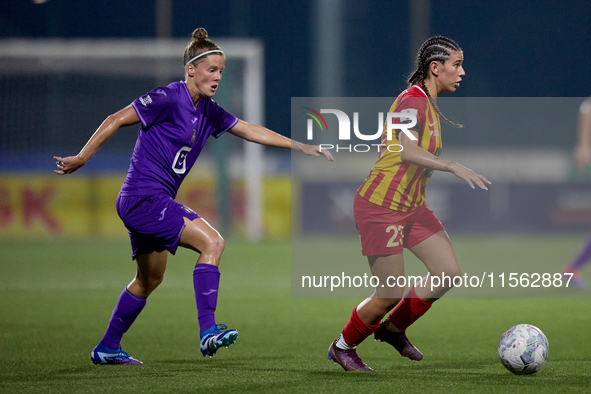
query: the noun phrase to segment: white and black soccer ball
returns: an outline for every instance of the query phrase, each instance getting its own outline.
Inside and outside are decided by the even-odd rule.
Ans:
[[[547,338],[541,330],[533,325],[525,324],[519,324],[508,329],[501,337],[498,347],[498,351],[501,362],[508,370],[516,374],[532,374],[540,370],[545,364],[547,360],[549,352],[549,346]]]

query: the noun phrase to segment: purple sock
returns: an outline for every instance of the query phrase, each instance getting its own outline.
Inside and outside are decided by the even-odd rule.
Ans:
[[[573,269],[581,269],[591,258],[591,234],[586,240],[581,250],[575,259],[572,260],[569,267]]]
[[[120,342],[123,335],[130,327],[146,304],[146,298],[134,295],[125,288],[120,295],[114,309],[105,334],[102,340],[102,343],[109,348],[116,349],[120,348]]]
[[[216,324],[215,317],[215,311],[217,303],[220,275],[218,267],[210,264],[201,263],[196,265],[194,271],[193,278],[200,333],[208,329]]]

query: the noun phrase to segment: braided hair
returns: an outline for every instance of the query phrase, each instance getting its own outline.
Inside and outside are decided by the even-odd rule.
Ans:
[[[437,61],[444,63],[450,56],[450,51],[461,51],[461,49],[455,41],[443,36],[435,36],[426,40],[419,49],[415,63],[416,68],[408,80],[409,86],[417,84],[421,84],[429,100],[441,118],[447,123],[455,127],[462,128],[463,125],[452,122],[444,116],[431,96],[424,82],[429,75],[430,65],[432,61]]]

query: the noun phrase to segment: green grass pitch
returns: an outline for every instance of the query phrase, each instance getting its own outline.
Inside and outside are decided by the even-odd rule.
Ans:
[[[422,362],[413,362],[401,357],[389,346],[369,339],[358,348],[359,355],[376,371],[372,373],[347,373],[327,359],[327,347],[338,335],[359,298],[291,298],[290,242],[266,242],[253,245],[243,241],[229,239],[221,264],[222,275],[216,320],[240,331],[237,344],[220,350],[213,358],[203,358],[199,351],[197,318],[192,287],[192,270],[197,254],[183,249],[170,258],[163,283],[151,296],[144,310],[122,341],[124,349],[145,363],[141,366],[93,366],[90,360],[90,352],[102,336],[118,295],[134,276],[135,268],[127,241],[76,241],[52,240],[35,242],[0,240],[2,255],[0,278],[0,392],[274,392],[494,392],[589,392],[591,388],[591,299],[585,298],[502,299],[498,298],[444,298],[408,330],[409,337],[425,356]],[[504,369],[498,359],[497,346],[500,336],[508,327],[519,323],[529,323],[540,327],[548,337],[550,345],[549,361],[541,371],[531,376],[516,376]],[[543,248],[544,258],[560,267],[574,255],[583,241],[584,235],[523,237],[523,254]],[[483,264],[496,265],[493,251],[506,242],[516,242],[516,237],[483,236],[479,237],[454,237],[454,244],[461,260],[472,254]],[[322,239],[325,250],[338,249],[343,240]],[[352,237],[347,243],[355,246],[358,241]],[[359,264],[366,265],[364,258],[359,255]]]

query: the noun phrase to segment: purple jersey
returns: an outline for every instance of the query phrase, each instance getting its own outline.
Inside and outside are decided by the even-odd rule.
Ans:
[[[181,81],[172,83],[165,87],[156,88],[133,101],[132,105],[141,121],[141,125],[126,179],[119,194],[125,196],[150,195],[164,193],[174,198],[182,182],[200,154],[207,138],[212,135],[216,138],[236,125],[238,119],[226,111],[211,98],[202,97],[196,107],[185,83]]]

